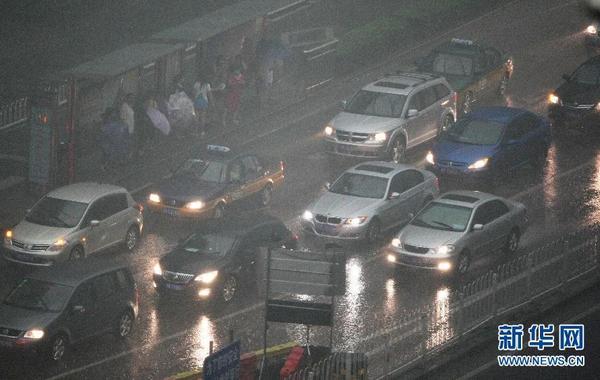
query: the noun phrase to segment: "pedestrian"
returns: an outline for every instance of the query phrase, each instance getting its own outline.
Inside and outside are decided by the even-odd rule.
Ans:
[[[170,123],[168,119],[164,113],[159,109],[159,105],[155,98],[149,98],[146,102],[146,113],[152,123],[154,128],[159,131],[162,136],[169,136],[171,133],[171,128]]]
[[[229,67],[229,72],[234,72],[238,71],[242,73],[242,75],[246,76],[247,72],[247,65],[244,60],[241,54],[237,54],[232,61]]]
[[[240,103],[245,84],[245,79],[241,71],[235,70],[230,76],[227,82],[226,93],[226,109],[223,115],[223,126],[227,125],[228,118],[236,125],[240,124],[239,115]]]
[[[207,119],[207,114],[210,106],[212,102],[212,91],[210,83],[207,82],[203,76],[200,76],[194,85],[194,105],[196,113],[198,120],[198,126],[200,133],[201,138],[204,138],[206,129]]]
[[[136,123],[135,131],[137,146],[137,152],[138,156],[143,156],[146,149],[154,143],[157,130],[154,126],[152,121],[146,111],[149,98],[145,98],[140,96],[135,99],[134,112]]]
[[[124,123],[121,122],[118,111],[112,107],[108,107],[103,116],[103,121],[101,130],[102,134],[100,144],[103,154],[103,159],[102,170],[106,170],[108,168],[113,168],[126,162],[128,155],[128,140],[129,134],[127,128]]]
[[[197,123],[197,119],[195,114],[194,103],[184,90],[182,86],[177,86],[177,87],[174,93],[170,95],[168,102],[169,116],[169,120],[174,130],[176,137],[185,138],[185,136],[190,130],[194,129]]]
[[[129,136],[129,144],[131,151],[129,154],[131,157],[137,148],[137,144],[135,132],[135,113],[133,108],[135,100],[133,93],[128,93],[123,99],[120,105],[120,120],[124,123],[127,128]]]

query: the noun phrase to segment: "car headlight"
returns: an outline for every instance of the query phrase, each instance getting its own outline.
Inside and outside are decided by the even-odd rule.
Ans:
[[[401,248],[402,244],[401,245],[401,240],[398,238],[393,238],[391,244],[392,246],[397,248]]]
[[[452,264],[450,262],[446,261],[441,261],[443,262],[439,262],[437,266],[438,270],[443,271],[447,271],[451,269],[452,268]]]
[[[346,219],[344,223],[353,226],[357,226],[364,223],[367,219],[369,217],[365,216],[358,216],[360,217],[348,218]]]
[[[24,338],[38,340],[42,338],[45,334],[43,330],[39,329],[30,329],[32,330],[27,330],[24,335]]]
[[[156,193],[151,193],[150,195],[149,193],[148,200],[151,202],[156,203],[160,203],[161,201],[161,200],[160,196]]]
[[[59,251],[66,247],[68,245],[68,241],[62,238],[61,238],[57,240],[53,243],[53,244],[49,246],[48,250],[51,251]]]
[[[188,203],[184,206],[188,209],[195,210],[202,209],[200,208],[204,207],[204,203],[201,201],[193,201]]]
[[[194,278],[194,281],[199,282],[201,282],[205,284],[209,284],[213,282],[217,278],[218,274],[218,271],[214,270],[216,271],[207,272],[199,275]]]
[[[392,254],[388,254],[387,257],[387,261],[391,263],[395,263],[396,261],[396,256]]]
[[[435,164],[433,152],[429,151],[426,156],[426,160],[429,164],[433,165]]]
[[[468,166],[468,169],[480,169],[486,167],[490,158],[486,158],[488,157],[481,159]]]
[[[560,102],[560,98],[556,95],[552,93],[550,95],[549,93],[548,99],[549,103],[554,104],[559,104]]]
[[[153,273],[158,276],[162,276],[162,269],[159,263],[157,263],[154,267],[153,269]]]
[[[384,132],[379,132],[381,133],[377,133],[373,135],[372,136],[372,140],[377,142],[381,142],[386,141],[387,137],[387,134]]]
[[[591,34],[595,34],[597,33],[597,29],[595,25],[589,25],[586,29],[586,33]]]
[[[307,210],[305,210],[302,216],[303,219],[307,221],[312,221],[313,217],[313,213],[311,211]]]
[[[454,245],[448,244],[446,245],[439,246],[436,250],[437,255],[438,254],[442,254],[443,255],[448,254],[454,251],[455,247]]]
[[[332,126],[329,125],[325,127],[324,132],[326,136],[332,136],[334,134],[335,130]]]
[[[12,237],[13,235],[12,230],[7,230],[5,233],[4,240],[4,244],[7,245],[12,245]]]

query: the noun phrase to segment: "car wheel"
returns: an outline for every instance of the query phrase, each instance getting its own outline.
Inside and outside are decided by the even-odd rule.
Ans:
[[[260,193],[260,197],[259,202],[260,200],[260,206],[266,207],[271,203],[272,199],[272,186],[270,185],[266,185]]]
[[[85,253],[83,247],[79,246],[75,246],[71,251],[70,256],[69,255],[70,260],[77,260],[82,259],[85,257]]]
[[[134,225],[129,228],[126,234],[125,243],[127,250],[132,251],[133,251],[137,244],[139,239],[139,229]]]
[[[515,254],[518,249],[519,244],[520,236],[519,232],[517,228],[513,228],[509,234],[506,242],[504,248],[504,252],[508,254]]]
[[[406,157],[406,143],[403,137],[398,136],[394,139],[391,145],[388,153],[388,157],[390,161],[397,163],[403,162]]]
[[[471,112],[472,108],[473,98],[473,94],[470,92],[468,92],[465,96],[465,97],[462,108],[462,114],[465,115],[466,115]]]
[[[233,275],[229,275],[225,280],[222,287],[222,299],[225,303],[229,303],[235,296],[237,292],[237,280]]]
[[[225,211],[224,206],[222,203],[220,203],[215,207],[213,217],[215,219],[222,219]]]
[[[471,260],[470,255],[466,252],[464,252],[459,255],[457,262],[456,273],[461,276],[463,276],[468,272],[470,265]]]
[[[441,126],[441,130],[437,132],[439,136],[442,133],[440,132],[446,131],[451,127],[454,122],[454,118],[452,115],[448,114],[444,119]]]
[[[119,317],[117,322],[116,331],[117,337],[121,339],[127,338],[130,334],[133,328],[134,320],[133,316],[130,311],[124,311]]]
[[[508,84],[509,78],[507,74],[504,74],[500,82],[498,90],[498,94],[501,96],[503,96],[505,95]]]
[[[49,349],[49,359],[54,362],[57,362],[63,359],[67,350],[68,342],[66,336],[62,334],[57,334],[59,335],[54,336],[50,342]]]
[[[375,218],[370,221],[366,233],[366,239],[368,243],[373,244],[379,241],[381,233],[381,222],[377,219]]]

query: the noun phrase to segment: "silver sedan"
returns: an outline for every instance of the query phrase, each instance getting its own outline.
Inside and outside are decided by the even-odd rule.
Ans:
[[[339,240],[366,239],[371,243],[378,240],[382,231],[408,222],[412,215],[437,196],[439,192],[438,181],[434,174],[411,166],[389,162],[373,161],[360,164],[344,172],[328,189],[322,196],[309,206],[302,216],[302,224],[304,229],[322,237]]]
[[[449,272],[464,275],[468,270],[472,260],[477,256],[490,254],[500,249],[506,254],[513,254],[518,248],[520,236],[525,232],[527,222],[526,207],[520,203],[485,193],[474,191],[457,191],[447,193],[430,203],[405,227],[399,233],[388,248],[387,261],[392,264]]]

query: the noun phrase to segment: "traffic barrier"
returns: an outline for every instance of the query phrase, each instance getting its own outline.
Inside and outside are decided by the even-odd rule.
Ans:
[[[304,356],[304,348],[298,346],[293,348],[288,355],[284,365],[280,371],[280,379],[284,379],[292,373],[297,370]]]

